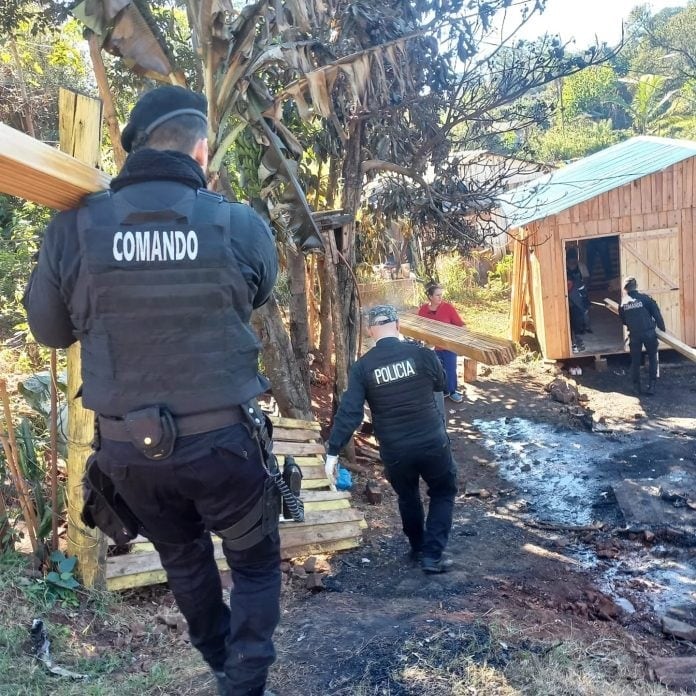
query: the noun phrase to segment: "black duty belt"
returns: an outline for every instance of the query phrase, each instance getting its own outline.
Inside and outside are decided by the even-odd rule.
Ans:
[[[176,433],[178,437],[209,432],[246,421],[245,415],[239,405],[231,408],[197,414],[182,416],[175,416]],[[102,438],[117,441],[132,441],[132,436],[127,427],[125,419],[104,417],[98,416],[99,433]]]

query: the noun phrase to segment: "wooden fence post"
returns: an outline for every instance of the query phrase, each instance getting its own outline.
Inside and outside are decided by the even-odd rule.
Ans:
[[[67,350],[68,374],[67,384],[68,396],[68,428],[67,499],[68,554],[78,556],[77,570],[85,587],[105,587],[106,557],[107,540],[99,530],[91,530],[82,523],[80,516],[82,505],[82,480],[94,433],[94,413],[84,408],[80,398],[76,396],[81,385],[80,345],[76,343]],[[59,137],[61,150],[92,166],[97,167],[100,159],[102,112],[102,101],[61,88],[59,92]]]

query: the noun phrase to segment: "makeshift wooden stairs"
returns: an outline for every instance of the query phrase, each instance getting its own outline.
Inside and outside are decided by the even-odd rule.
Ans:
[[[366,526],[362,513],[351,507],[350,493],[329,490],[329,481],[325,478],[323,462],[324,446],[321,440],[319,423],[285,418],[273,418],[274,428],[274,450],[282,465],[283,454],[293,455],[304,472],[302,498],[305,504],[305,523],[281,522],[281,555],[286,559],[310,554],[331,552],[353,548],[359,545],[362,531]],[[165,573],[161,567],[157,553],[145,538],[137,538],[125,554],[107,556],[106,567],[107,589],[120,590],[165,582]],[[214,538],[217,562],[222,569],[226,566],[219,539]]]

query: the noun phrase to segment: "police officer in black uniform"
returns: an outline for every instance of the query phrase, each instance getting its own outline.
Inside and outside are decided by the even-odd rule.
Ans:
[[[24,296],[30,327],[38,342],[61,349],[79,340],[82,348],[82,403],[97,414],[101,440],[95,456],[98,469],[108,477],[158,551],[172,591],[188,624],[191,641],[216,674],[220,693],[232,696],[261,696],[274,655],[272,636],[278,621],[280,583],[278,517],[262,525],[263,492],[268,480],[258,444],[240,406],[268,389],[268,383],[257,371],[259,343],[250,326],[251,311],[267,301],[277,277],[277,258],[274,239],[266,223],[248,206],[229,202],[205,189],[208,152],[206,98],[180,87],[168,86],[150,91],[137,101],[121,139],[129,158],[108,191],[87,197],[80,207],[57,214],[47,228],[38,261]],[[230,607],[225,606],[210,531],[219,532],[233,579]]]
[[[412,560],[420,559],[422,570],[427,573],[442,573],[450,563],[443,555],[451,528],[454,500],[457,490],[455,469],[442,416],[436,404],[435,394],[445,390],[445,376],[440,362],[433,351],[399,339],[398,316],[394,306],[385,305],[372,308],[368,314],[368,332],[377,344],[357,361],[351,369],[348,388],[343,395],[328,442],[327,475],[334,476],[338,454],[363,420],[364,402],[368,402],[387,477],[397,494],[404,533],[410,542]],[[430,502],[426,521],[419,490],[419,476],[427,483]]]
[[[625,293],[619,308],[619,314],[623,324],[628,327],[629,335],[629,345],[631,360],[631,375],[634,389],[637,395],[642,393],[640,371],[643,345],[645,348],[649,363],[649,383],[645,394],[654,395],[657,377],[658,357],[658,340],[655,330],[655,326],[665,332],[664,321],[657,303],[649,296],[637,291],[637,280],[633,277],[626,277],[623,283]]]

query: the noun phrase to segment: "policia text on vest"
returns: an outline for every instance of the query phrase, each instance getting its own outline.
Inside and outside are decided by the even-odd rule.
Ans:
[[[390,383],[416,374],[415,364],[413,360],[409,359],[382,367],[376,368],[373,372],[373,377],[376,385]]]

